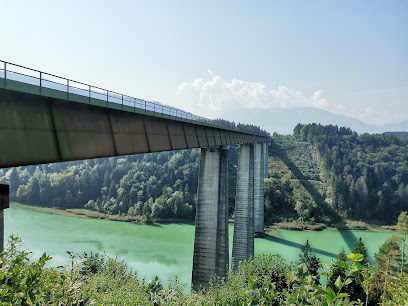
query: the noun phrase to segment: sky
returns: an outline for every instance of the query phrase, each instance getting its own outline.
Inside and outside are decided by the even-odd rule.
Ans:
[[[0,0],[0,59],[144,99],[159,101],[210,118],[220,117],[231,109],[266,108],[314,107],[353,117],[372,124],[397,123],[408,118],[408,1],[301,1],[239,1],[177,1],[90,1]]]

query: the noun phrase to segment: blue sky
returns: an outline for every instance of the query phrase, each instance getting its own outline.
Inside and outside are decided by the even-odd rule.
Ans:
[[[354,117],[369,123],[390,123],[408,119],[408,1],[167,1],[27,1],[0,0],[0,24],[1,28],[0,59],[16,63],[142,98],[159,101],[210,117],[220,116],[231,109],[311,106]]]

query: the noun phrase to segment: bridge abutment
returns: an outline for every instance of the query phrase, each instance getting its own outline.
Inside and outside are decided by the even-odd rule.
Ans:
[[[225,278],[229,262],[228,221],[228,150],[221,148],[214,149],[206,148],[202,148],[201,151],[199,175],[197,196],[198,198],[196,210],[194,252],[193,260],[192,285],[195,289],[201,286],[207,287],[211,278],[215,275]]]
[[[235,210],[235,215],[232,256],[234,263],[234,270],[238,267],[239,262],[247,260],[254,255],[254,144],[241,144],[239,152],[236,189]]]

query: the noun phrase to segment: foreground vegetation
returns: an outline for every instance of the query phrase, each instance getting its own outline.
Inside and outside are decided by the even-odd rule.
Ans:
[[[54,268],[45,268],[45,263],[51,258],[44,254],[37,262],[29,262],[29,253],[18,248],[18,239],[14,238],[9,246],[1,256],[0,277],[0,297],[1,305],[172,305],[296,305],[304,304],[313,305],[362,305],[366,301],[372,303],[381,301],[386,304],[401,305],[408,300],[406,292],[408,285],[408,278],[405,273],[388,279],[387,289],[383,293],[383,283],[378,283],[376,278],[381,277],[380,271],[368,265],[362,265],[363,254],[349,254],[348,261],[338,260],[326,267],[318,262],[316,268],[322,272],[313,271],[313,267],[308,265],[313,261],[313,256],[308,249],[303,250],[299,266],[289,264],[279,255],[261,255],[250,261],[242,263],[236,271],[230,269],[225,279],[213,281],[208,289],[193,291],[187,295],[184,291],[185,285],[179,283],[177,279],[169,282],[168,288],[163,288],[158,278],[148,281],[137,279],[137,273],[130,270],[124,262],[97,254],[82,254],[77,261],[71,252],[72,265]]]
[[[329,265],[322,264],[314,253],[308,241],[302,248],[297,263],[288,263],[279,255],[261,255],[239,265],[236,270],[232,267],[228,272],[227,277],[222,279],[213,279],[208,288],[196,288],[189,293],[185,292],[186,284],[181,284],[177,279],[170,281],[168,287],[164,289],[158,278],[149,281],[137,279],[137,273],[128,268],[123,261],[94,253],[78,255],[68,252],[72,261],[70,265],[55,267],[44,267],[50,257],[44,254],[36,261],[30,261],[30,253],[19,248],[20,238],[12,238],[4,252],[0,256],[0,301],[2,305],[186,305],[369,305],[381,303],[385,305],[403,305],[408,302],[408,282],[406,258],[408,227],[408,217],[405,211],[400,215],[397,226],[398,234],[387,240],[375,254],[374,267],[367,259],[367,250],[361,237],[354,246],[353,253],[347,256],[342,249],[337,258]]]

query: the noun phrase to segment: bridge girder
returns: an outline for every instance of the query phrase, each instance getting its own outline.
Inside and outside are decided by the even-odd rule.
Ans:
[[[10,80],[0,79],[0,168],[37,164],[136,154],[227,145],[262,141],[265,137],[200,124],[190,120],[178,120],[169,116],[144,110],[145,114],[138,110],[129,109],[120,105],[124,109],[118,109],[118,104],[97,100],[73,94],[62,94],[58,91]]]

